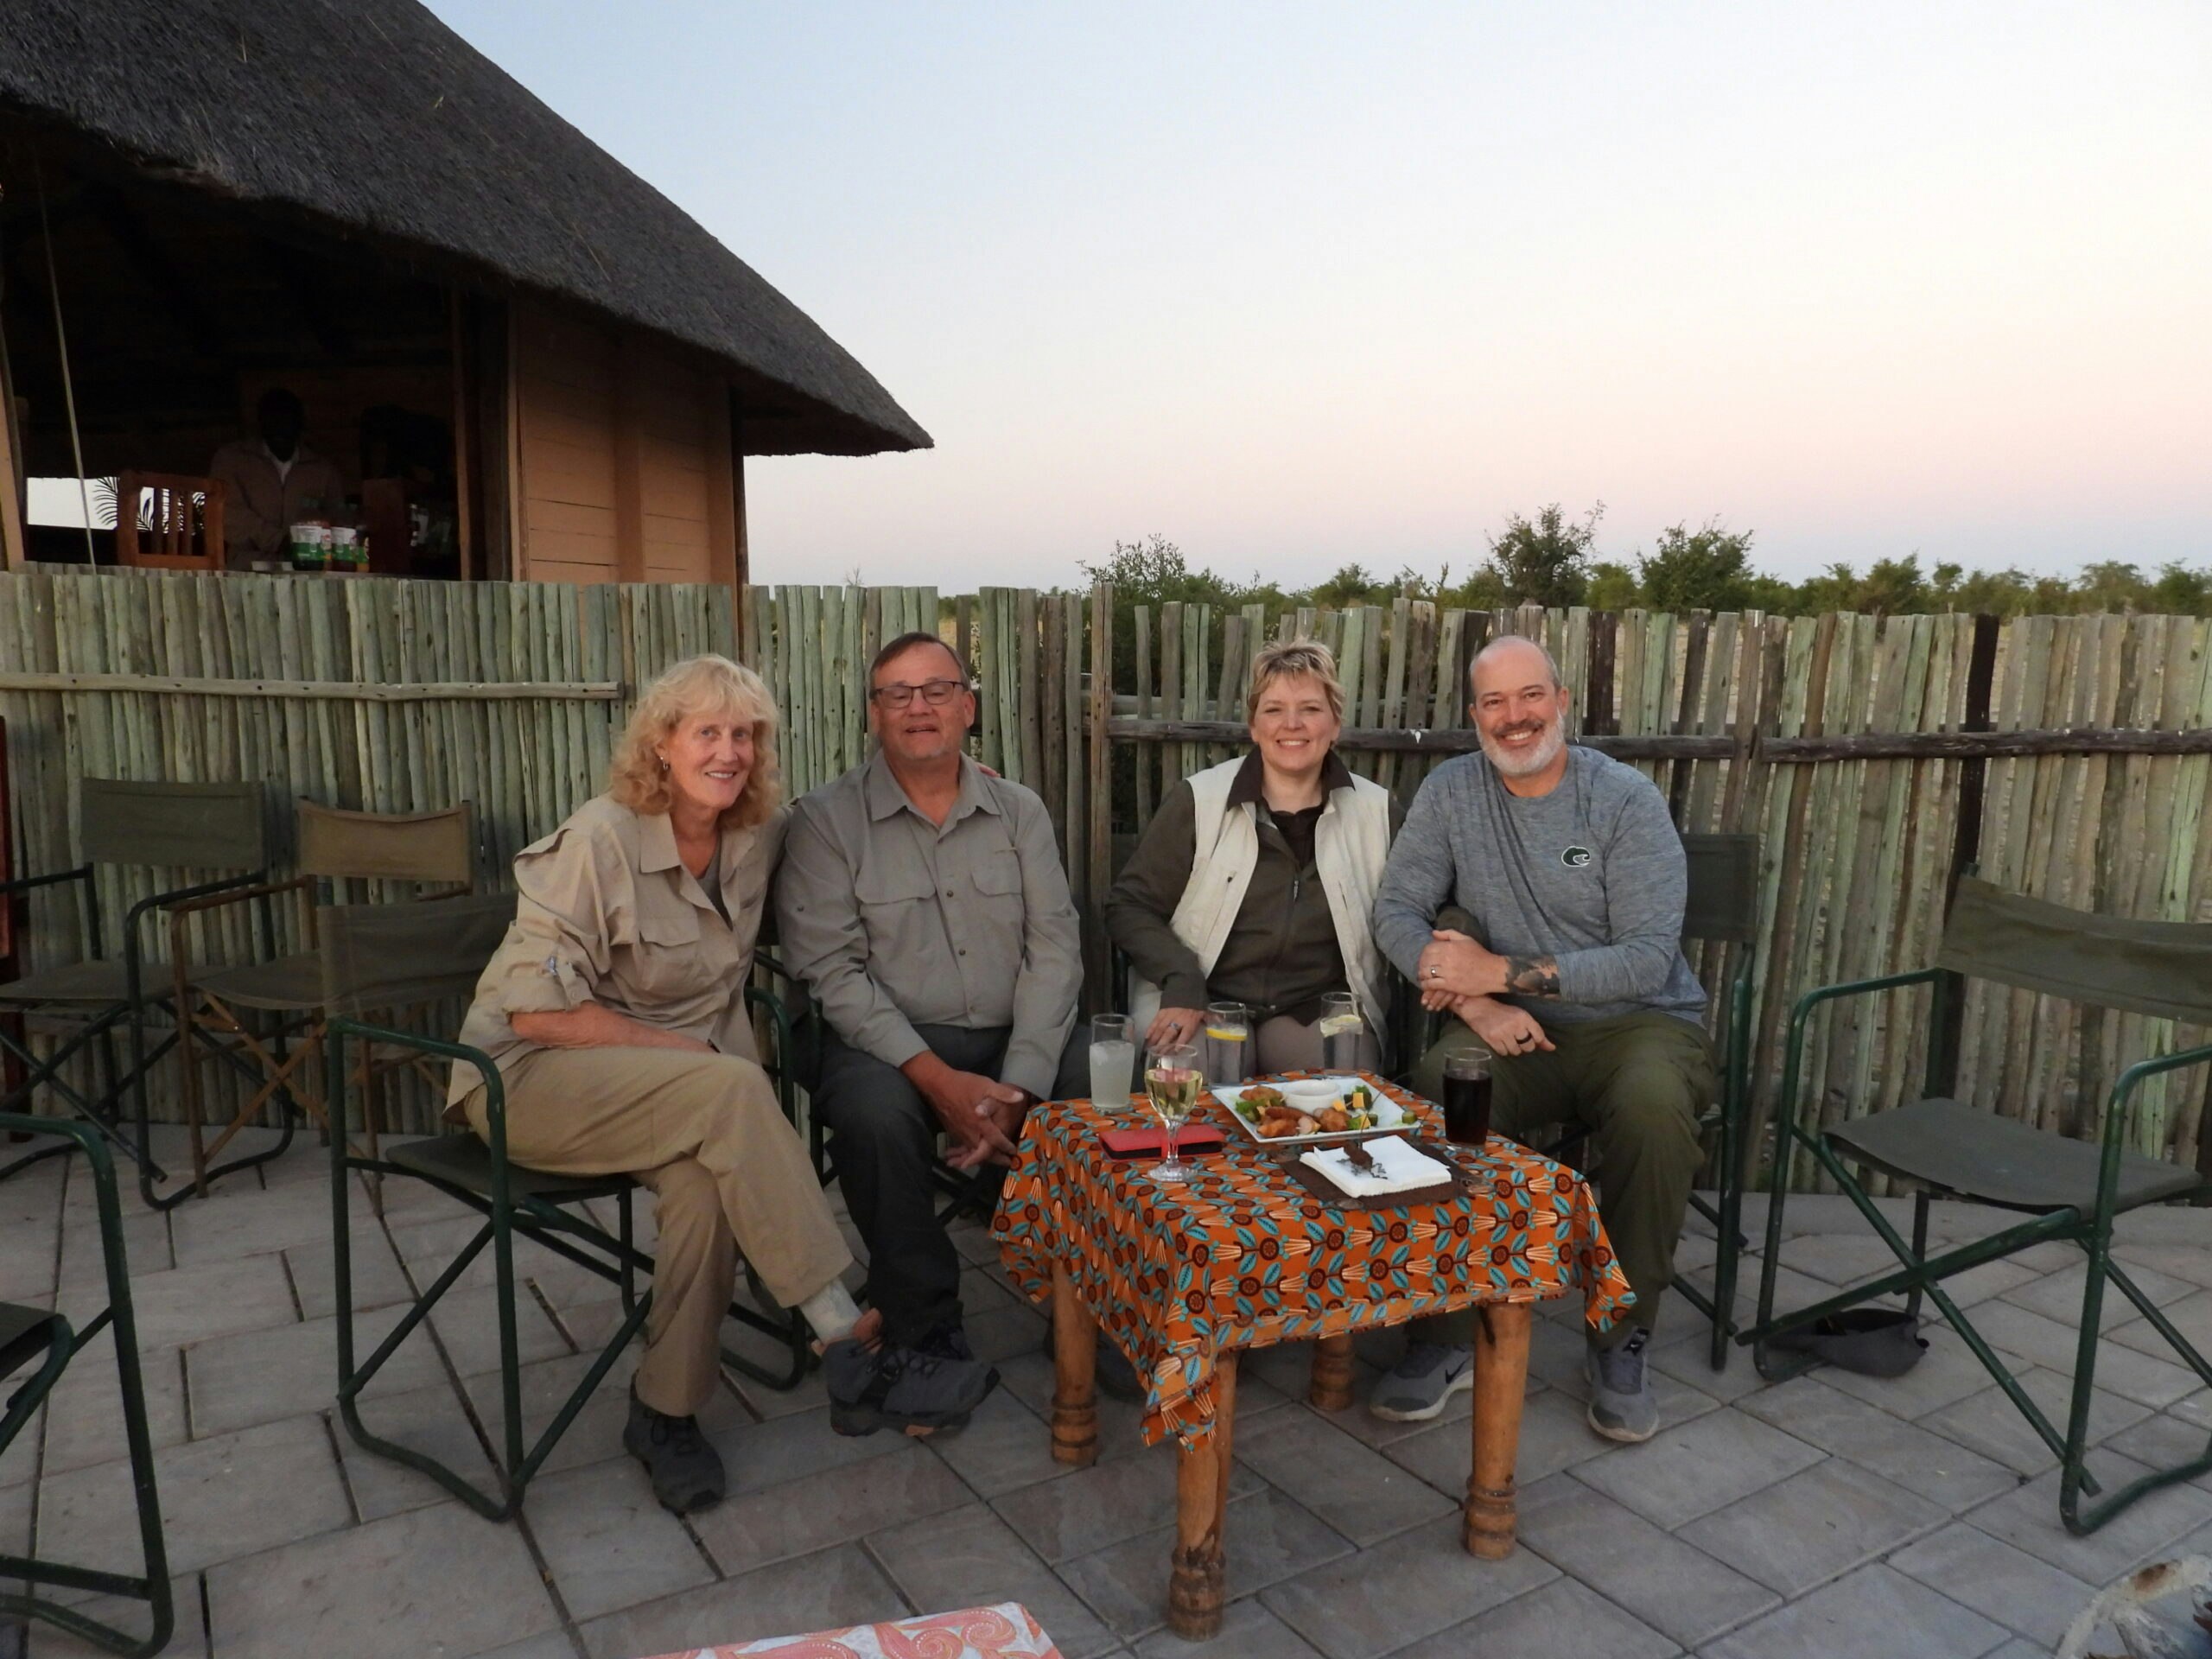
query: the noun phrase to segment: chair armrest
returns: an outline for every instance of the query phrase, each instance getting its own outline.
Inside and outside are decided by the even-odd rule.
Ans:
[[[159,899],[147,902],[168,911],[173,918],[227,906],[246,901],[311,888],[319,878],[302,874],[288,880],[250,887],[224,887],[199,898],[177,898],[175,902],[163,902]]]
[[[94,870],[94,865],[87,863],[72,869],[47,874],[14,878],[0,881],[0,896],[73,880],[91,881]]]
[[[495,1062],[488,1054],[473,1046],[366,1023],[345,1016],[332,1016],[324,1026],[334,1055],[345,1038],[397,1046],[426,1055],[442,1057],[474,1067],[483,1081],[486,1100],[486,1141],[493,1160],[495,1189],[504,1197],[506,1160],[504,1084]],[[341,1127],[332,1135],[334,1149],[342,1148],[345,1138]],[[342,1114],[343,1100],[334,1103]]]
[[[2142,1083],[2164,1072],[2212,1062],[2212,1044],[2146,1058],[2128,1066],[2116,1081],[2109,1096],[2101,1142],[2097,1209],[2101,1222],[2108,1222],[2115,1198],[2126,1117],[2127,1102]]]
[[[1777,1104],[1777,1127],[1802,1138],[1796,1122],[1799,1076],[1807,1030],[1812,1013],[1823,1002],[1938,981],[1943,970],[1931,968],[1820,987],[1802,994],[1793,1006],[1786,1039],[1782,1088]],[[1789,1149],[1778,1140],[1776,1151],[1777,1172],[1787,1167]]]
[[[143,1001],[139,982],[141,957],[137,928],[141,918],[152,910],[173,907],[176,903],[251,886],[262,880],[268,874],[265,868],[238,875],[156,893],[133,905],[124,918],[123,940],[128,998],[134,1011]]]

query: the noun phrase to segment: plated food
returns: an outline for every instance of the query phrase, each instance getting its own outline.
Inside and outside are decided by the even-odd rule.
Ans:
[[[1281,1084],[1216,1088],[1213,1091],[1248,1133],[1262,1140],[1291,1142],[1396,1128],[1406,1120],[1402,1109],[1355,1077],[1296,1080]]]

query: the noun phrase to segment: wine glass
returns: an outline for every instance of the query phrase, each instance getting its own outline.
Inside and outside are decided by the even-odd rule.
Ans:
[[[1187,1180],[1190,1168],[1177,1157],[1176,1131],[1194,1112],[1201,1085],[1199,1052],[1195,1045],[1185,1044],[1155,1048],[1148,1055],[1145,1077],[1146,1090],[1152,1109],[1164,1126],[1166,1151],[1164,1160],[1147,1172],[1154,1180],[1168,1185]]]

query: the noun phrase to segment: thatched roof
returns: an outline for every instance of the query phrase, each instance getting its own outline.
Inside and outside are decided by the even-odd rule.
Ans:
[[[559,296],[707,352],[728,366],[749,410],[743,445],[750,452],[862,454],[928,447],[932,441],[868,372],[796,307],[691,219],[410,0],[0,0],[0,110],[109,147],[133,167],[340,235],[367,238],[450,268],[455,277]]]

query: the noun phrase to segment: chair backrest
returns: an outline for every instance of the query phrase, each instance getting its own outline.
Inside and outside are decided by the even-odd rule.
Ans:
[[[259,784],[142,782],[85,778],[79,783],[84,857],[92,862],[203,869],[257,870],[267,867],[263,789]]]
[[[220,479],[127,471],[118,478],[116,556],[120,565],[153,569],[220,571],[226,568],[225,521],[225,485]],[[149,527],[140,527],[141,500],[149,503]]]
[[[2126,919],[2075,909],[2011,892],[1976,877],[1961,877],[1948,914],[1936,965],[1972,978],[1988,980],[2069,1001],[2197,1023],[2212,1022],[2212,924]]]
[[[1747,834],[1702,834],[1681,836],[1688,862],[1688,893],[1682,938],[1747,944],[1755,942],[1758,931],[1759,836]]]
[[[502,941],[516,912],[515,894],[508,893],[397,904],[320,906],[316,912],[324,1011],[332,1014],[353,1016],[472,995],[485,968]]]
[[[378,879],[447,883],[467,888],[474,880],[473,807],[467,801],[452,809],[413,814],[382,814],[332,808],[301,798],[297,802],[297,867],[303,874],[337,879]]]

